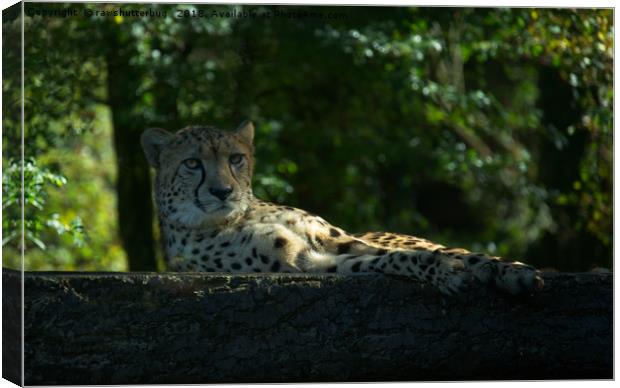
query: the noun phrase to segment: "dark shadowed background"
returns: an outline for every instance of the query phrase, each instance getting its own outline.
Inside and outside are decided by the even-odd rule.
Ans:
[[[384,230],[423,236],[445,244],[522,259],[538,266],[570,271],[612,266],[612,182],[613,22],[611,10],[360,7],[306,7],[116,4],[26,4],[25,28],[25,188],[26,270],[162,270],[151,196],[150,173],[139,144],[141,131],[154,126],[175,130],[190,124],[207,124],[233,129],[245,118],[252,118],[257,128],[255,190],[257,197],[307,209],[352,232]],[[20,88],[19,7],[3,12],[3,211],[3,265],[9,267],[19,266]],[[130,11],[144,11],[152,16],[134,16]]]

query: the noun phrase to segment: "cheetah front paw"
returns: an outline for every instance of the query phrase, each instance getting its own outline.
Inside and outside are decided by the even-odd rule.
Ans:
[[[462,261],[443,256],[441,256],[435,260],[437,260],[436,272],[434,278],[430,279],[433,284],[444,294],[449,295],[455,295],[466,291],[470,286],[473,279],[471,273],[467,271]]]
[[[495,279],[495,285],[500,289],[514,295],[522,294],[526,294],[542,290],[544,282],[539,271],[528,265],[518,262],[499,262],[497,264],[498,270]]]

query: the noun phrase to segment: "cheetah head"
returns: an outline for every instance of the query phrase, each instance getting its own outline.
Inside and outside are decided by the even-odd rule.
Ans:
[[[148,129],[141,135],[141,143],[149,164],[156,169],[156,175],[154,191],[160,217],[163,221],[187,228],[200,228],[229,222],[241,216],[248,207],[252,198],[251,184],[253,168],[253,142],[254,128],[252,122],[245,122],[235,131],[225,131],[211,127],[194,126],[185,128],[174,134],[159,128]]]

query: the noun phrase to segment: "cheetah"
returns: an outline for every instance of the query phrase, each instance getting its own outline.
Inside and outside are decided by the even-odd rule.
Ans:
[[[189,126],[175,133],[157,128],[148,129],[141,135],[141,143],[148,163],[156,170],[154,191],[167,267],[172,271],[182,271],[246,273],[286,272],[331,273],[350,275],[366,273],[407,276],[430,284],[443,293],[450,295],[460,293],[475,282],[492,285],[511,294],[525,294],[540,290],[544,284],[539,271],[528,265],[458,248],[449,248],[421,238],[392,233],[377,232],[352,234],[318,216],[297,208],[270,203],[256,198],[252,191],[254,125],[247,120],[235,130],[224,130],[208,126]]]

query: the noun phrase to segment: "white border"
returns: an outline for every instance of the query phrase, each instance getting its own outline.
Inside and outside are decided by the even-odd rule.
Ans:
[[[343,0],[333,1],[325,0],[305,1],[301,0],[273,1],[244,0],[235,3],[244,4],[270,4],[277,5],[281,4],[302,5],[342,5],[409,6],[501,7],[521,7],[586,8],[615,8],[615,2],[607,0],[594,0],[590,1],[574,0],[509,1],[499,2],[490,0],[464,1],[455,0],[451,1],[440,0],[432,1],[357,1]],[[573,380],[571,381],[537,382],[491,382],[457,383],[460,387],[472,388],[481,384],[494,386],[496,385],[518,387],[538,387],[543,385],[547,387],[577,387],[587,382]],[[409,386],[418,388],[443,387],[454,383],[379,383],[372,386]],[[614,131],[614,151],[613,170],[614,204],[617,203],[615,184],[618,178],[618,171],[616,132]],[[98,1],[102,3],[177,3],[172,1],[160,0],[153,0],[149,1]],[[608,386],[616,383],[612,381],[587,381],[589,388]],[[343,384],[298,384],[304,386],[330,388],[345,385]],[[203,1],[186,1],[183,3],[226,4],[230,2],[216,1]],[[0,4],[3,10],[17,2],[6,0],[0,0]],[[261,387],[272,388],[295,385],[291,384],[261,384]],[[16,386],[6,380],[0,379],[0,388]],[[617,119],[615,115],[618,100],[614,98],[614,129],[617,127]],[[614,307],[614,335],[615,333],[615,324],[618,320],[618,309]],[[619,19],[618,14],[614,11],[614,28],[617,28]],[[347,383],[347,386],[363,387],[369,384]],[[96,3],[93,1],[63,1],[67,3]],[[618,245],[614,243],[614,265],[618,252]],[[614,276],[614,301],[618,299],[618,291],[615,287],[615,274]],[[614,373],[618,368],[620,362],[614,357]],[[239,384],[240,385],[217,385],[217,387],[231,387],[248,386]],[[618,214],[614,211],[614,238],[615,236],[615,227]],[[614,61],[614,74],[616,74],[618,69],[617,61]],[[197,385],[172,385],[180,387],[193,387]],[[616,355],[617,344],[614,338],[614,356]],[[616,51],[617,43],[614,38],[614,54]],[[614,94],[617,92],[614,75]],[[0,320],[3,314],[0,309]],[[0,369],[2,357],[0,353]],[[34,2],[46,2],[36,0]],[[0,74],[2,69],[0,62]],[[0,104],[2,101],[0,93]],[[2,33],[0,29],[0,39]],[[0,217],[2,213],[0,208]]]

